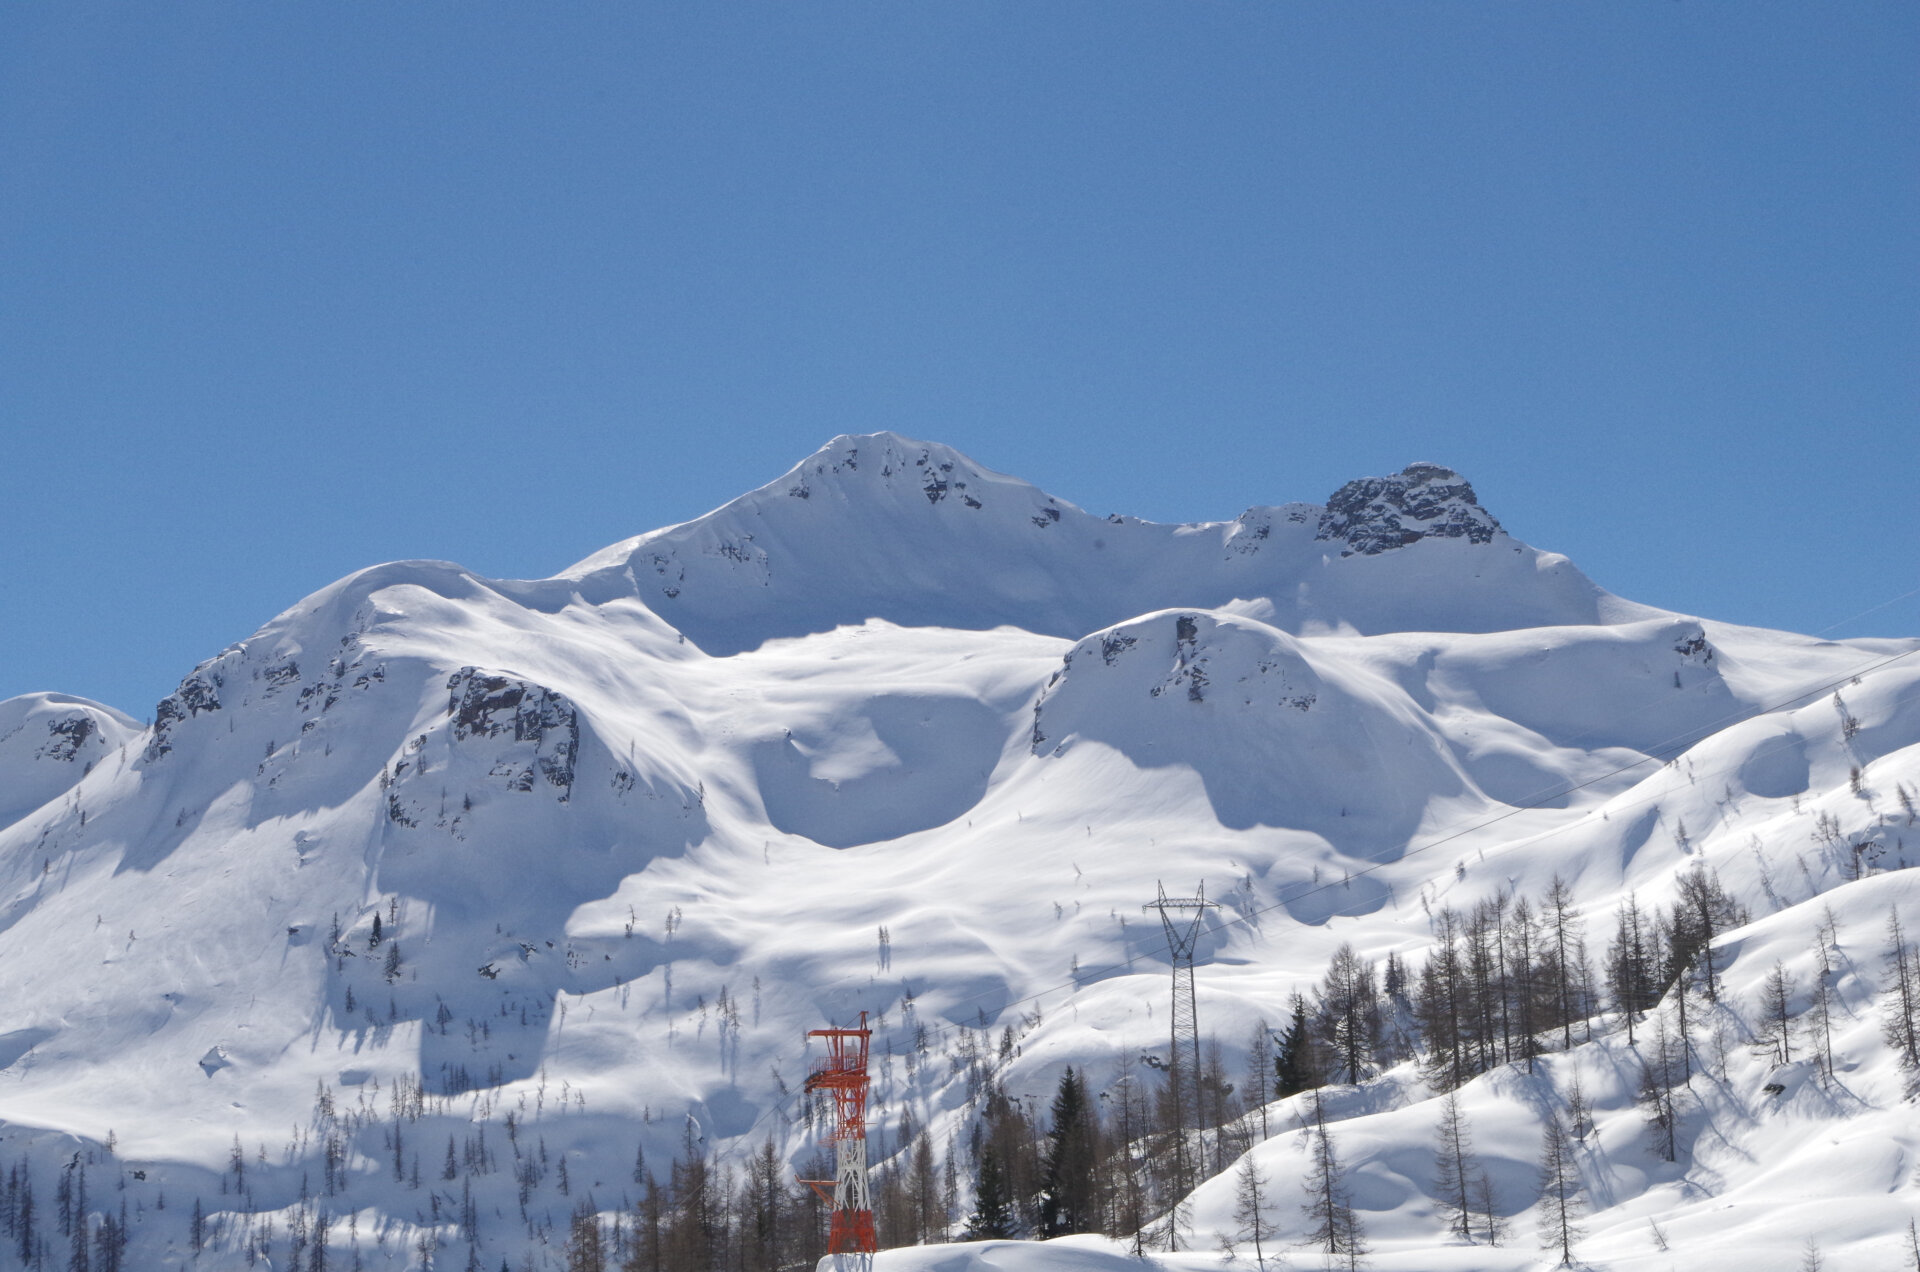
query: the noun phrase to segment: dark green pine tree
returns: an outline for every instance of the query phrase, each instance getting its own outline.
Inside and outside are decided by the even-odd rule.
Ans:
[[[967,1220],[962,1240],[973,1241],[1010,1238],[1016,1235],[1015,1217],[1003,1170],[993,1147],[989,1144],[982,1148],[974,1209]]]
[[[1275,1059],[1275,1098],[1282,1099],[1317,1087],[1320,1082],[1314,1058],[1314,1041],[1305,996],[1295,993],[1291,1002],[1289,1023],[1281,1036],[1278,1053]]]
[[[1040,1211],[1042,1236],[1049,1237],[1099,1230],[1095,1177],[1100,1154],[1098,1125],[1083,1077],[1069,1066],[1064,1072],[1051,1108],[1052,1128],[1048,1137]]]

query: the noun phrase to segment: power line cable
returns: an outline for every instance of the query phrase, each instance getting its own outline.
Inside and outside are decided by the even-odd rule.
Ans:
[[[1817,636],[1822,636],[1859,619],[1879,612],[1903,601],[1920,595],[1920,587],[1889,599],[1810,634]]]

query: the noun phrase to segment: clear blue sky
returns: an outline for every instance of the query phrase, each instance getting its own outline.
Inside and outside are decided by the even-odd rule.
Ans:
[[[836,433],[887,428],[948,443],[1086,507],[1172,521],[1229,518],[1250,504],[1322,499],[1341,482],[1427,458],[1460,468],[1510,530],[1634,599],[1729,620],[1815,631],[1918,586],[1915,461],[1920,432],[1920,5],[1898,3],[1350,3],[100,4],[2,2],[0,19],[0,694],[59,688],[144,714],[188,669],[308,592],[359,566],[407,556],[453,559],[491,576],[544,576],[625,535],[687,518],[772,478]],[[1920,597],[1841,626],[1837,634],[1920,633]]]

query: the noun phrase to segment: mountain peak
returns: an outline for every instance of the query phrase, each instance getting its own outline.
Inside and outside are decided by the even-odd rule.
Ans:
[[[568,593],[598,603],[633,594],[700,650],[718,655],[757,647],[769,638],[819,632],[877,617],[902,625],[978,630],[1004,625],[1073,639],[1131,616],[1172,606],[1215,607],[1236,599],[1271,598],[1270,621],[1286,630],[1478,630],[1598,621],[1602,593],[1568,564],[1540,569],[1541,555],[1509,539],[1457,472],[1435,463],[1414,463],[1395,475],[1348,482],[1326,503],[1252,509],[1233,521],[1164,525],[1131,518],[1098,518],[1024,480],[988,469],[949,446],[877,432],[838,436],[776,479],[695,520],[635,537],[597,553],[559,576]],[[1505,545],[1497,562],[1479,553],[1472,568],[1446,566],[1455,587],[1431,588],[1432,561],[1414,567],[1391,552],[1428,538]],[[1368,559],[1382,557],[1399,563],[1376,569]]]
[[[1316,540],[1336,540],[1345,544],[1341,556],[1372,555],[1410,545],[1427,537],[1464,538],[1474,544],[1485,544],[1504,532],[1498,521],[1480,505],[1469,482],[1452,469],[1427,462],[1414,462],[1393,476],[1360,479],[1346,483],[1329,498],[1317,529]]]
[[[911,490],[933,505],[949,500],[973,510],[983,509],[985,487],[1019,490],[1022,515],[1032,515],[1025,505],[1045,495],[1023,481],[983,468],[950,446],[907,438],[889,430],[866,434],[845,434],[837,436],[770,486],[754,493],[778,492],[794,498],[809,500],[821,485],[846,490],[858,487],[872,491],[889,489],[896,494]]]

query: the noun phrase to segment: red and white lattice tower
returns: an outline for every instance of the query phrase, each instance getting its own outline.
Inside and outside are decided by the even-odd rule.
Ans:
[[[808,1037],[825,1039],[828,1053],[806,1080],[805,1091],[830,1091],[837,1115],[829,1136],[835,1147],[836,1177],[831,1183],[831,1211],[828,1245],[837,1272],[869,1272],[877,1245],[867,1168],[865,1114],[869,1086],[868,1057],[871,1032],[866,1026],[866,1012],[861,1012],[859,1028],[810,1030]],[[829,1181],[805,1180],[826,1198]]]

